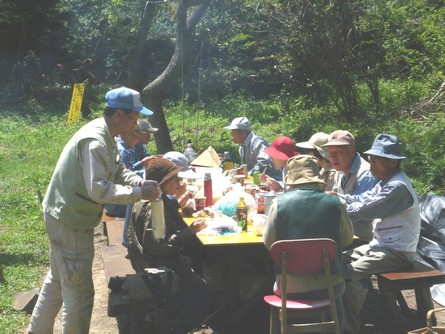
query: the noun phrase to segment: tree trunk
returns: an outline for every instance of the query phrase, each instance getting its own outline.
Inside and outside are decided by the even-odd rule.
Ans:
[[[156,4],[151,3],[147,2],[142,15],[140,25],[136,37],[135,44],[134,48],[130,51],[129,57],[127,75],[127,83],[129,87],[139,91],[144,87],[143,79],[141,77],[141,70],[140,70],[143,60],[142,58],[147,35],[149,31],[156,13]]]
[[[167,90],[171,83],[178,79],[184,69],[190,62],[192,46],[191,45],[191,37],[196,26],[204,14],[211,0],[182,0],[177,10],[176,16],[177,28],[176,32],[177,36],[174,53],[166,69],[152,82],[145,87],[142,91],[142,98],[145,104],[154,112],[153,119],[154,125],[160,129],[155,135],[155,141],[157,146],[158,154],[161,154],[173,150],[173,148],[169,132],[168,127],[162,107],[162,103],[167,94]],[[187,17],[187,11],[191,6],[196,6],[188,18]]]

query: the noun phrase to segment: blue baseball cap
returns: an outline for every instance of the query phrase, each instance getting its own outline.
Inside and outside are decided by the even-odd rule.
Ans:
[[[141,100],[140,93],[124,86],[111,90],[107,92],[105,96],[106,101],[106,106],[112,108],[132,110],[136,111],[146,116],[150,116],[153,115],[153,112],[142,105]]]

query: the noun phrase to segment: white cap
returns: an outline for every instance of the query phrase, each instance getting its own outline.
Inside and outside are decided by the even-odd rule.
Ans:
[[[249,120],[245,117],[240,117],[233,119],[230,125],[225,127],[224,128],[224,129],[229,130],[246,130],[250,131],[250,124]]]

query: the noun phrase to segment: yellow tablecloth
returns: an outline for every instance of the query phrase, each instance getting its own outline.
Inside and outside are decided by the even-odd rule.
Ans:
[[[224,246],[250,244],[263,244],[263,237],[256,234],[256,232],[250,231],[243,231],[240,233],[235,233],[224,235],[208,235],[200,233],[196,234],[198,238],[204,246]],[[198,218],[184,218],[184,221],[189,225],[191,225],[193,221]]]

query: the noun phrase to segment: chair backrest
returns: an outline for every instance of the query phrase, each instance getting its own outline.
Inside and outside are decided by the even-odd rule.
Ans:
[[[337,253],[337,245],[333,240],[326,238],[317,238],[315,239],[305,239],[283,240],[276,241],[271,247],[270,251],[272,259],[278,266],[282,266],[282,256],[283,252],[286,252],[288,261],[287,266],[289,272],[300,274],[311,273],[323,270],[323,258],[322,253],[324,248],[327,252],[331,264]]]

